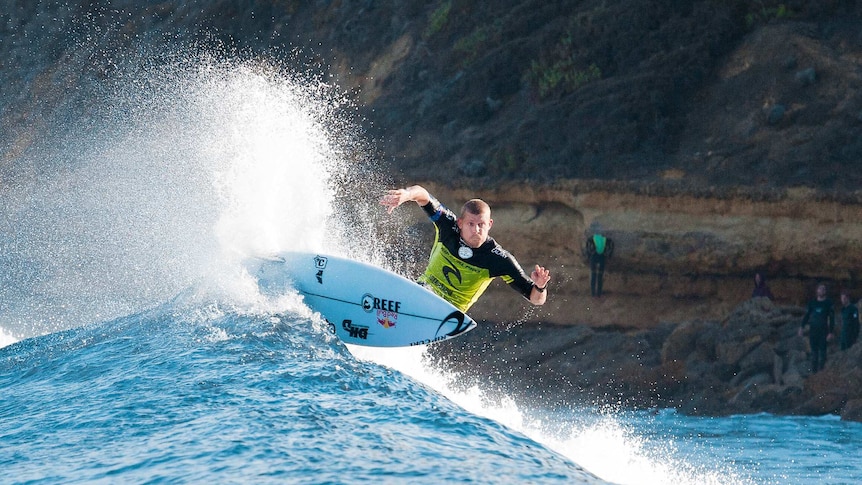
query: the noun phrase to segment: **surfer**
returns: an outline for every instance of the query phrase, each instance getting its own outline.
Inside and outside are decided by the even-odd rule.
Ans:
[[[442,204],[420,185],[414,185],[408,188],[388,190],[379,203],[386,207],[389,213],[405,202],[414,201],[424,210],[435,226],[436,234],[427,268],[418,281],[461,310],[465,312],[476,302],[494,278],[499,277],[512,288],[519,292],[534,305],[543,305],[547,297],[546,289],[550,278],[549,270],[537,264],[528,277],[515,258],[488,235],[493,223],[489,205],[480,199],[469,200],[464,205],[459,216]]]

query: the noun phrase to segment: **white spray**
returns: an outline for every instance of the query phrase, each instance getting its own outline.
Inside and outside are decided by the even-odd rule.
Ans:
[[[40,178],[4,174],[3,179],[17,179],[0,186],[4,232],[0,237],[3,279],[0,291],[0,343],[126,315],[165,302],[187,288],[205,285],[224,290],[239,281],[239,261],[246,256],[288,250],[328,249],[343,239],[334,218],[332,173],[349,173],[345,161],[354,139],[332,136],[343,123],[334,114],[344,103],[330,86],[297,81],[282,69],[265,63],[200,59],[196,62],[154,68],[146,72],[146,82],[118,83],[94,104],[102,105],[98,122],[70,122],[66,135],[22,155],[15,167],[37,164],[48,168]]]

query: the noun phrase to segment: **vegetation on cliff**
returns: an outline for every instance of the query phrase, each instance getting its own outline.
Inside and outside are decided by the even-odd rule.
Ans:
[[[529,179],[543,181],[566,178],[644,181],[669,178],[700,186],[739,185],[773,186],[804,185],[832,191],[856,190],[862,180],[854,165],[862,156],[862,102],[860,68],[862,5],[853,1],[710,0],[670,1],[647,0],[550,2],[539,0],[471,0],[326,2],[272,1],[165,2],[143,5],[118,0],[89,5],[42,5],[16,9],[2,14],[3,58],[17,69],[4,69],[3,126],[7,159],[40,137],[37,133],[22,133],[16,122],[22,116],[41,121],[53,117],[74,93],[69,88],[112,77],[128,58],[122,51],[164,45],[166,51],[191,42],[282,59],[298,71],[311,72],[352,95],[380,152],[376,160],[405,178],[451,182],[454,177],[472,185]]]
[[[856,2],[700,1],[545,2],[529,0],[494,2],[442,0],[424,5],[378,2],[360,8],[333,5],[314,18],[327,20],[312,34],[336,60],[329,68],[337,82],[355,89],[382,151],[405,177],[451,182],[451,178],[467,178],[469,184],[528,179],[543,181],[566,178],[650,181],[670,177],[692,186],[753,185],[777,187],[804,185],[830,190],[855,190],[862,178],[851,169],[862,156],[862,99],[859,68],[862,43],[858,30],[862,9]]]

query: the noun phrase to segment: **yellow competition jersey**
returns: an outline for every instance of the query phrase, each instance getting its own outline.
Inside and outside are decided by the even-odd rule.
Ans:
[[[419,279],[420,283],[427,285],[437,294],[465,312],[475,303],[495,277],[499,277],[511,287],[529,299],[533,284],[513,256],[505,250],[490,236],[480,248],[469,248],[461,238],[456,215],[432,197],[430,203],[422,207],[435,225],[436,235],[426,270]]]

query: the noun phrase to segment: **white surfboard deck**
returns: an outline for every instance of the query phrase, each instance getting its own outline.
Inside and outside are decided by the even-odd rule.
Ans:
[[[261,293],[269,295],[283,294],[292,288],[302,294],[305,303],[324,318],[338,337],[347,344],[376,347],[402,347],[428,344],[453,338],[475,328],[476,322],[448,302],[422,286],[397,274],[367,263],[329,255],[300,252],[285,252],[270,258],[256,258],[247,264],[251,274],[257,278]]]

